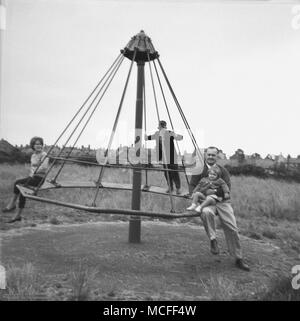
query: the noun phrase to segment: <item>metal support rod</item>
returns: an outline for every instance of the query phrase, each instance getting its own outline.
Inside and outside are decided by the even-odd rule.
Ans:
[[[142,140],[143,113],[143,102],[144,80],[144,69],[145,61],[137,61],[137,92],[136,103],[135,126],[135,150],[136,156],[140,163],[140,156]],[[141,192],[141,170],[137,168],[133,168],[133,173],[132,199],[131,206],[132,210],[140,210]],[[129,225],[129,243],[140,243],[141,237],[141,219],[138,215],[130,218]],[[139,166],[139,164],[136,165]]]

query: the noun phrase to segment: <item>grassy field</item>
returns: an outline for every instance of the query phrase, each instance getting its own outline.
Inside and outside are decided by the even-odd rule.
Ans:
[[[279,242],[287,250],[291,249],[300,253],[300,224],[296,224],[300,222],[300,184],[268,179],[260,179],[253,177],[240,177],[232,177],[232,203],[241,233],[251,237],[259,239],[265,237]],[[28,201],[24,214],[30,224],[38,223],[46,221],[58,224],[65,222],[77,222],[91,220],[108,220],[117,219],[124,220],[128,218],[121,215],[105,215],[99,216],[56,206]],[[0,169],[0,206],[4,207],[11,194],[13,183],[15,179],[26,176],[29,169],[28,165],[13,165],[1,164]],[[54,190],[40,193],[42,195],[54,199],[86,205],[91,205],[94,195],[94,189],[77,189]],[[97,200],[97,205],[104,208],[131,208],[131,192],[125,191],[100,190]],[[58,180],[85,181],[95,181],[99,174],[99,168],[71,164],[65,166]],[[143,193],[141,207],[146,210],[170,212],[170,202],[169,197],[147,193]],[[128,183],[132,182],[132,172],[127,169],[106,169],[104,174],[103,181]],[[148,172],[148,184],[167,187],[163,173],[157,172]],[[188,200],[175,198],[175,207],[177,212],[182,212],[190,204]],[[181,172],[182,191],[187,190],[187,181]],[[11,227],[1,224],[3,230]],[[199,223],[199,219],[195,219],[190,222]],[[143,183],[145,183],[145,176],[143,172]],[[11,213],[4,216],[10,217]]]
[[[281,181],[276,181],[272,179],[260,179],[252,177],[232,177],[232,202],[241,234],[257,240],[266,240],[280,247],[291,258],[298,258],[300,254],[300,184]],[[0,229],[4,230],[20,228],[26,226],[33,226],[44,223],[61,224],[100,221],[127,220],[129,218],[121,215],[96,215],[51,205],[28,201],[24,214],[25,220],[19,223],[9,224],[4,222],[11,217],[11,213],[2,214],[0,222]],[[15,179],[26,176],[29,169],[28,165],[13,165],[1,164],[0,169],[0,206],[4,207],[12,192],[12,184]],[[91,189],[66,189],[44,192],[40,194],[51,198],[90,206],[95,192]],[[131,193],[127,191],[114,192],[107,190],[101,190],[97,200],[97,205],[102,207],[123,208],[131,208]],[[99,169],[92,167],[85,167],[72,164],[65,167],[61,174],[61,179],[76,181],[93,181],[97,179]],[[163,196],[145,193],[142,197],[142,208],[151,211],[170,212],[170,204],[168,196]],[[130,170],[112,169],[106,169],[103,181],[118,182],[131,182],[132,174]],[[27,265],[18,270],[15,266],[10,267],[12,279],[16,279],[15,275],[26,274],[32,280],[32,284],[38,283],[34,276],[34,267]],[[80,297],[79,283],[89,278],[86,271],[82,271],[80,266],[79,271],[73,273],[72,277],[75,297]],[[148,184],[153,185],[167,187],[163,174],[158,172],[148,172]],[[184,199],[176,199],[175,206],[177,211],[183,211],[190,202]],[[200,219],[181,219],[182,223],[201,224]],[[188,189],[185,177],[181,174],[183,191]],[[225,286],[219,279],[220,285],[214,284],[214,288]],[[85,292],[90,287],[86,284]],[[284,288],[284,282],[279,287]],[[16,291],[13,285],[11,291]],[[280,295],[284,296],[279,288]],[[24,297],[31,295],[25,293]],[[272,299],[270,295],[265,298]],[[145,183],[145,175],[142,182]],[[76,278],[81,279],[77,283]],[[34,287],[31,291],[36,291]]]

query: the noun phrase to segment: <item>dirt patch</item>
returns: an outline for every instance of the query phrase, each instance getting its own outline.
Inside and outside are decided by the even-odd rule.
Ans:
[[[208,239],[203,228],[199,226],[174,222],[170,223],[155,221],[142,221],[142,242],[138,244],[128,243],[128,222],[100,222],[66,225],[42,225],[7,231],[1,233],[2,254],[1,261],[4,266],[11,264],[20,265],[30,262],[44,277],[43,294],[46,299],[54,299],[65,300],[70,298],[70,271],[74,270],[82,261],[87,269],[93,269],[96,273],[89,299],[94,300],[209,300],[219,295],[223,294],[224,299],[255,299],[257,293],[270,288],[270,283],[275,278],[283,275],[288,276],[294,264],[289,257],[284,254],[280,248],[261,240],[254,240],[241,236],[242,247],[246,258],[251,267],[251,272],[245,272],[237,269],[232,258],[228,255],[222,232],[218,230],[221,250],[221,254],[217,256],[210,255]]]

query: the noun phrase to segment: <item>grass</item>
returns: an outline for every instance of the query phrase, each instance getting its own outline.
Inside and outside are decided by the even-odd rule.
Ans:
[[[281,278],[279,281],[274,279],[272,283],[274,283],[273,284],[270,290],[265,293],[262,293],[259,298],[260,300],[265,301],[300,301],[300,291],[298,290],[294,290],[291,285],[291,279],[286,277],[285,278]]]
[[[69,276],[72,291],[69,300],[76,301],[86,301],[90,299],[91,297],[92,286],[95,284],[96,276],[96,274],[99,272],[95,269],[91,269],[87,267],[83,261],[80,261],[77,266],[75,270],[70,273],[70,278]]]
[[[0,293],[0,301],[24,301],[51,300],[88,301],[97,299],[102,290],[97,284],[97,274],[100,272],[95,268],[89,268],[81,259],[75,267],[75,269],[67,274],[64,278],[65,282],[52,282],[48,285],[46,281],[31,263],[27,263],[22,266],[9,265],[7,268],[7,288]],[[300,301],[300,291],[293,289],[291,285],[291,279],[288,277],[277,276],[272,278],[268,287],[264,285],[257,286],[256,292],[248,293],[243,293],[239,284],[231,278],[218,275],[212,275],[204,281],[201,279],[198,281],[202,284],[203,294],[201,297],[205,300],[216,301],[246,300],[271,301]],[[105,296],[99,297],[103,300],[111,300],[118,299],[117,294],[111,289]],[[53,292],[53,288],[56,288],[56,293]]]
[[[8,265],[6,269],[6,288],[0,294],[0,300],[13,301],[25,301],[48,300],[58,299],[53,291],[46,291],[47,287],[49,289],[53,288],[53,284],[47,284],[47,282],[31,263],[27,263],[21,266],[17,266],[13,264]],[[75,267],[73,271],[69,272],[66,278],[68,281],[65,286],[68,291],[65,295],[67,296],[66,299],[73,301],[84,301],[91,300],[92,288],[95,284],[96,274],[99,272],[95,269],[88,268],[81,260]],[[55,288],[63,288],[62,284],[57,281],[54,285]]]
[[[7,287],[5,297],[8,300],[18,301],[23,300],[27,301],[36,300],[41,297],[42,289],[41,287],[42,281],[41,275],[39,274],[31,263],[27,263],[22,266],[9,265],[6,270],[6,285]]]
[[[49,223],[54,225],[58,225],[61,224],[60,219],[59,221],[56,217],[52,217],[49,219]]]
[[[244,177],[240,176],[238,177],[233,177],[232,182],[233,187],[232,194],[233,205],[235,210],[236,215],[243,218],[256,216],[261,217],[266,217],[270,219],[285,219],[295,221],[300,221],[300,200],[298,196],[300,195],[300,183],[292,183],[280,181],[272,179],[261,179],[253,177]]]
[[[252,297],[246,296],[241,295],[237,296],[236,293],[238,285],[231,279],[221,276],[212,276],[205,282],[201,281],[209,298],[213,301],[222,301],[239,300],[237,301],[248,299],[262,301],[300,301],[300,290],[294,290],[291,285],[291,278],[289,277],[277,275],[270,280],[270,286],[266,287],[263,283],[261,287],[257,287],[256,292],[252,293]]]
[[[235,282],[230,279],[226,278],[222,276],[216,276],[218,277],[211,276],[208,281],[201,283],[204,285],[205,291],[210,299],[210,300],[215,301],[227,301],[232,300],[233,297],[236,291],[236,286]]]
[[[256,239],[266,238],[287,243],[290,248],[300,251],[300,228],[298,223],[300,219],[300,184],[269,179],[261,179],[253,177],[232,177],[232,203],[241,233]],[[31,212],[25,216],[39,223],[47,221],[52,224],[56,224],[76,222],[83,222],[89,220],[127,220],[128,217],[121,215],[95,215],[57,206],[28,201],[27,210]],[[0,187],[0,204],[3,208],[11,196],[13,180],[28,174],[29,165],[18,165],[0,164],[0,179],[2,183]],[[79,189],[51,190],[40,194],[50,198],[85,205],[91,205],[95,194],[93,189]],[[131,208],[131,191],[114,191],[101,189],[96,202],[98,206],[105,208],[122,208],[127,209]],[[60,175],[60,180],[85,181],[95,181],[99,174],[99,168],[91,166],[81,166],[74,164],[66,164]],[[169,197],[147,193],[142,193],[141,208],[149,211],[170,212],[170,202]],[[132,183],[132,171],[127,169],[106,169],[102,181]],[[148,171],[148,184],[167,187],[163,173]],[[178,212],[183,211],[189,205],[189,201],[184,199],[175,199],[175,207]],[[182,172],[181,175],[182,189],[187,191],[187,183]],[[146,183],[144,171],[142,177],[142,183]],[[3,230],[8,227],[2,225]],[[199,220],[191,220],[197,222],[198,225]]]
[[[271,179],[261,179],[253,177],[240,177],[232,177],[232,201],[236,216],[242,218],[265,217],[271,219],[284,219],[292,221],[300,221],[300,184],[280,181]],[[29,169],[28,165],[16,165],[0,164],[0,179],[2,183],[0,188],[1,196],[1,201],[4,203],[6,199],[11,193],[12,185],[14,180],[27,174]],[[95,181],[99,174],[99,168],[88,166],[81,166],[72,164],[65,166],[60,176],[62,180],[83,181]],[[90,205],[94,196],[94,191],[91,189],[68,189],[70,190],[47,192],[48,196],[82,204]],[[131,204],[131,193],[126,191],[122,192],[114,192],[107,190],[101,190],[99,194],[98,200],[103,207],[110,206],[114,208],[119,208],[121,203],[123,208],[130,208]],[[142,201],[142,206],[150,210],[162,210],[169,211],[170,207],[168,197],[156,195],[143,194]],[[103,181],[130,183],[132,182],[132,172],[127,169],[106,169],[104,173]],[[149,171],[148,174],[148,184],[167,187],[163,173]],[[187,200],[176,200],[176,210],[183,210],[187,204]],[[187,184],[184,176],[181,172],[181,181],[185,191],[187,188]],[[142,183],[145,184],[145,175],[143,171]]]
[[[232,177],[232,201],[236,216],[242,218],[262,217],[272,219],[284,219],[292,221],[300,221],[300,215],[300,184],[286,182],[270,179],[261,179],[253,177],[240,177]],[[16,165],[0,164],[0,179],[2,183],[0,187],[1,197],[1,202],[4,205],[11,193],[13,181],[17,178],[22,177],[28,173],[29,165]],[[88,166],[81,166],[72,164],[65,166],[60,176],[62,180],[83,181],[95,181],[99,174],[99,168]],[[68,189],[47,192],[47,196],[80,204],[91,205],[95,192],[91,189]],[[130,208],[131,204],[131,192],[113,192],[109,190],[100,190],[97,201],[103,207],[108,207],[119,208],[121,206],[125,208]],[[155,210],[170,211],[170,206],[168,196],[153,195],[145,193],[142,198],[142,206],[146,209],[157,211]],[[104,174],[103,181],[130,183],[132,182],[132,172],[127,169],[106,169]],[[148,172],[148,184],[167,187],[163,174],[158,172]],[[176,200],[176,209],[180,211],[188,204],[186,200]],[[181,181],[183,186],[183,190],[187,190],[187,184],[184,176],[181,172]],[[145,184],[145,176],[143,172],[142,183]],[[45,207],[49,206],[44,204]]]

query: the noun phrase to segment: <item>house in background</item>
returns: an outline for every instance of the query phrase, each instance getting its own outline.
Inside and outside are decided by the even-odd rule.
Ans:
[[[267,154],[267,157],[266,155],[265,160],[275,161],[275,157],[277,157],[273,154]]]
[[[280,154],[275,156],[275,162],[280,163],[285,163],[287,160],[282,154],[281,152]]]

